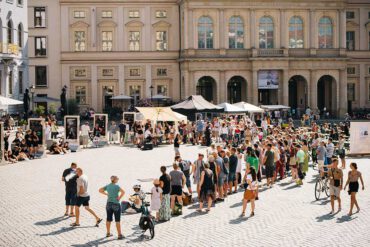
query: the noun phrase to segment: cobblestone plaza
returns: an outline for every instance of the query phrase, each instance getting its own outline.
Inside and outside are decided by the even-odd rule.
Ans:
[[[370,196],[366,189],[370,186],[368,175],[370,171],[368,159],[356,159],[365,181],[365,190],[357,193],[361,212],[348,218],[349,198],[346,192],[342,191],[343,210],[334,216],[329,216],[330,204],[328,200],[315,201],[314,192],[314,182],[316,171],[310,171],[303,186],[297,187],[286,179],[267,191],[264,185],[261,189],[260,200],[256,202],[256,215],[252,218],[240,218],[242,193],[231,195],[222,203],[218,203],[208,214],[196,212],[197,203],[185,208],[183,215],[173,218],[169,222],[156,225],[156,236],[152,241],[141,238],[138,226],[139,214],[123,215],[122,222],[124,240],[118,241],[115,237],[105,238],[105,221],[96,229],[94,219],[82,208],[81,227],[73,228],[69,226],[73,219],[64,216],[64,185],[61,179],[62,172],[73,162],[77,162],[89,178],[89,190],[91,194],[91,207],[101,218],[105,219],[105,210],[106,197],[97,193],[99,188],[109,183],[109,177],[113,174],[120,176],[119,184],[126,190],[125,201],[132,192],[132,184],[140,183],[147,192],[152,186],[151,179],[161,176],[158,168],[162,165],[171,166],[173,154],[173,146],[165,146],[145,152],[133,148],[112,146],[106,148],[85,150],[67,155],[50,156],[46,158],[0,167],[1,194],[0,209],[0,246],[172,246],[247,246],[251,245],[258,246],[370,246],[370,237],[367,233],[370,225]],[[182,146],[181,151],[184,158],[194,160],[198,152],[205,152],[204,148],[193,146]],[[347,179],[348,168],[344,173]]]

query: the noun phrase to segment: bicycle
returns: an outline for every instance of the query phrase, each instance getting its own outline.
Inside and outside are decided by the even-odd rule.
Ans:
[[[139,226],[143,231],[143,235],[149,228],[151,239],[153,239],[155,235],[154,226],[154,218],[150,213],[149,209],[147,208],[150,206],[150,202],[146,201],[145,200],[146,195],[151,195],[151,193],[143,193],[139,195],[139,197],[142,203],[140,208],[141,216],[139,222]]]
[[[326,175],[323,179],[319,173],[319,176],[316,181],[315,188],[315,196],[316,200],[319,200],[320,198],[321,193],[325,192],[327,198],[330,194],[329,191],[329,179]]]

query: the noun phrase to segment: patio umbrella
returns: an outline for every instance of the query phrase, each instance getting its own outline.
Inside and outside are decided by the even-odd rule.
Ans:
[[[218,105],[219,106],[223,108],[225,113],[244,113],[248,111],[240,107],[227,103],[223,103]]]
[[[133,97],[129,96],[121,94],[122,95],[115,96],[110,99],[114,100],[131,100],[132,98]]]
[[[233,105],[241,108],[248,112],[253,113],[263,113],[264,111],[263,109],[254,105],[244,102],[241,102],[237,103],[233,104]]]
[[[0,105],[4,106],[15,105],[19,105],[23,104],[23,102],[18,100],[13,99],[1,96],[0,97]]]

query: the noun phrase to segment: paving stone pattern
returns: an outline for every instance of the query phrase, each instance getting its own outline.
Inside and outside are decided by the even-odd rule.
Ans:
[[[125,147],[112,146],[104,148],[84,150],[73,154],[53,156],[41,159],[0,167],[0,246],[76,246],[201,246],[366,246],[370,246],[370,237],[368,233],[370,228],[370,164],[369,159],[358,159],[359,170],[364,174],[366,191],[360,191],[358,195],[361,212],[350,217],[346,216],[349,206],[349,196],[342,190],[343,211],[333,216],[328,215],[331,204],[326,200],[314,201],[314,171],[310,171],[303,186],[298,188],[287,179],[277,184],[271,189],[262,188],[260,200],[256,202],[256,215],[252,218],[240,218],[242,193],[235,194],[227,198],[224,203],[218,203],[209,214],[200,214],[195,211],[197,204],[184,209],[183,215],[173,218],[169,222],[156,225],[156,237],[152,240],[142,238],[138,226],[139,214],[122,216],[123,233],[127,238],[121,241],[116,240],[116,231],[112,228],[115,237],[105,238],[105,220],[99,228],[94,227],[94,218],[82,208],[81,227],[77,228],[68,227],[74,220],[63,216],[64,210],[64,185],[61,181],[61,174],[73,161],[78,163],[89,177],[89,191],[91,195],[91,207],[101,217],[105,219],[105,207],[106,197],[98,193],[99,188],[109,183],[109,177],[114,174],[120,177],[119,184],[126,190],[126,194],[132,193],[132,185],[138,183],[138,179],[146,181],[160,176],[159,168],[162,164],[170,167],[174,153],[172,146],[164,146],[151,151],[140,151],[136,149]],[[184,158],[194,160],[198,152],[205,152],[204,147],[184,146],[181,150]],[[141,182],[143,188],[148,191],[152,186],[151,182]],[[348,170],[344,172],[346,179]],[[247,215],[250,209],[248,204]]]

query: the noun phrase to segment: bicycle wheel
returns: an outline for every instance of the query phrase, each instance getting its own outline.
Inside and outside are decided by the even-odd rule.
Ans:
[[[322,186],[321,179],[317,179],[315,186],[315,196],[316,200],[319,200],[320,198],[321,193],[322,189]]]
[[[328,179],[325,179],[324,182],[325,183],[324,188],[325,193],[328,198],[330,195],[329,187],[329,183]]]
[[[151,239],[153,239],[155,235],[154,225],[152,221],[149,221],[148,224],[149,231],[150,233]]]

